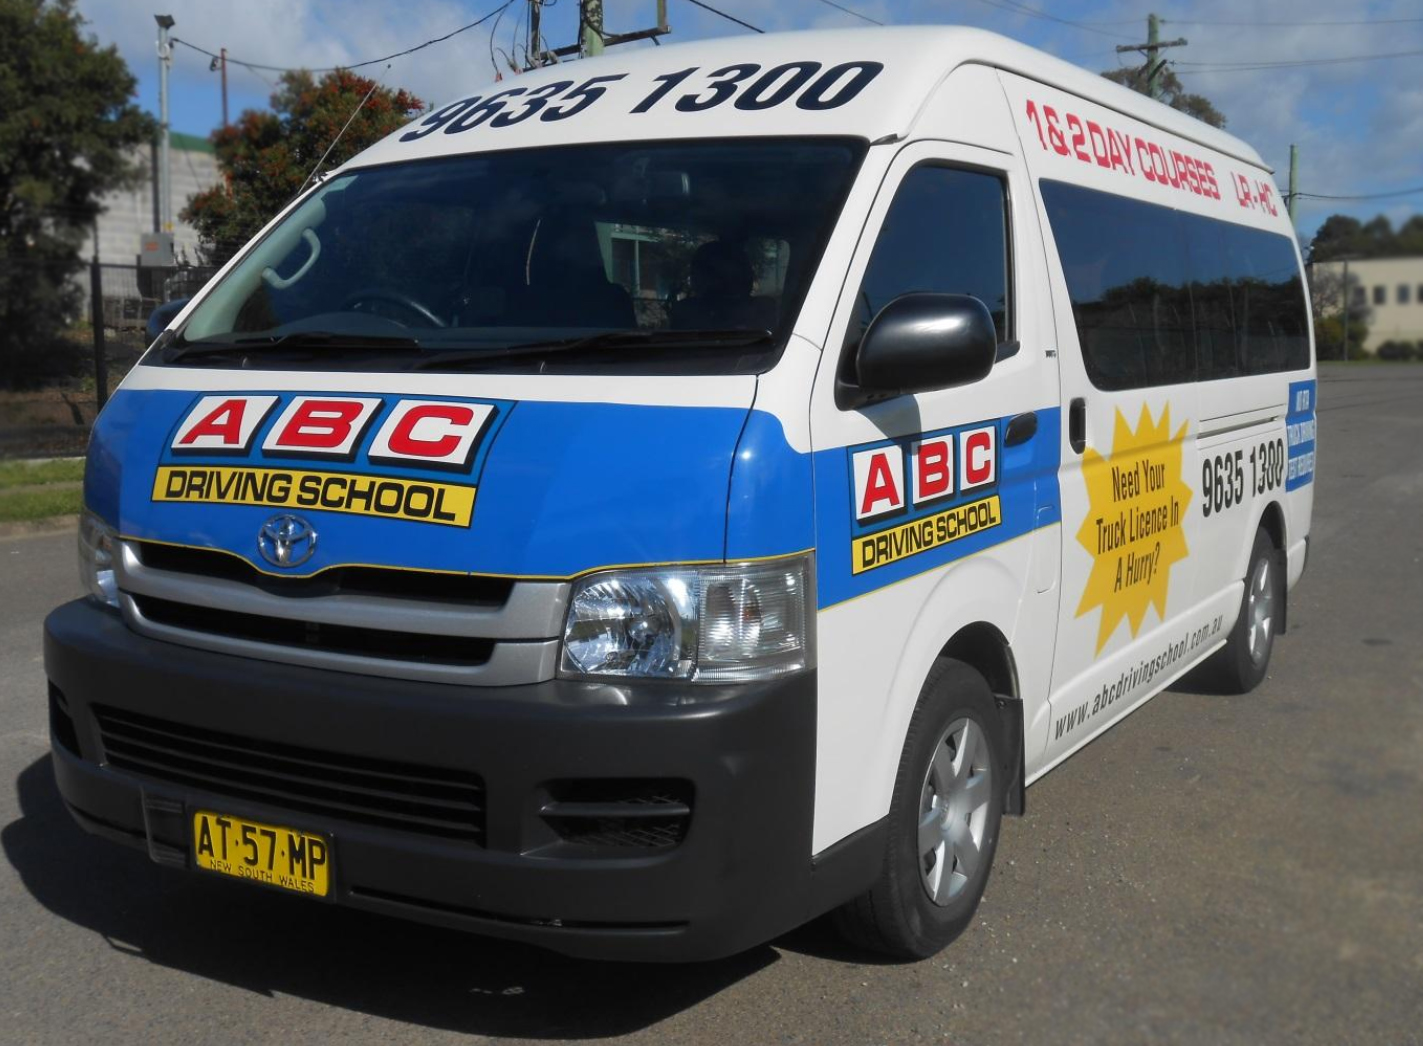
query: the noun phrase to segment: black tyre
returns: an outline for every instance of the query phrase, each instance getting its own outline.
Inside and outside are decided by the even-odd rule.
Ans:
[[[999,835],[1006,784],[1002,729],[991,690],[983,676],[961,662],[940,658],[922,688],[900,762],[889,815],[886,850],[879,879],[867,893],[843,906],[835,915],[841,934],[857,945],[901,959],[921,959],[937,953],[965,930],[977,908],[987,881]]]
[[[1225,645],[1206,662],[1211,681],[1222,693],[1243,694],[1254,689],[1265,677],[1282,614],[1284,597],[1284,575],[1280,555],[1268,533],[1262,527],[1255,536],[1239,615]]]

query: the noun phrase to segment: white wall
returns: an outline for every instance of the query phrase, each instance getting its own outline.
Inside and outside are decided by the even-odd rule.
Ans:
[[[149,148],[144,146],[135,150],[134,157],[142,163],[146,175],[134,188],[108,194],[102,200],[103,211],[98,221],[98,251],[101,262],[132,264],[139,252],[141,236],[153,231],[153,190]],[[175,144],[169,151],[173,202],[175,257],[181,262],[198,263],[196,230],[178,219],[190,196],[218,183],[220,175],[213,152],[178,148]],[[86,236],[80,255],[86,260],[92,258],[94,252],[93,235]]]
[[[1363,306],[1368,310],[1368,335],[1364,345],[1365,351],[1373,354],[1382,343],[1392,340],[1416,342],[1423,341],[1423,256],[1351,260],[1348,265],[1350,283],[1364,292]],[[1316,265],[1318,269],[1342,276],[1343,262],[1323,262]],[[1376,288],[1383,288],[1383,304],[1377,304],[1375,300]],[[1407,287],[1406,301],[1399,301],[1399,286]]]

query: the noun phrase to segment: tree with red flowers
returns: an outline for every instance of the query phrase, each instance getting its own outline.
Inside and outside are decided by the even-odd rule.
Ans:
[[[340,139],[325,160],[324,170],[330,170],[403,125],[425,105],[406,90],[374,87],[375,82],[345,69],[328,72],[318,80],[305,70],[283,73],[269,110],[245,110],[233,125],[217,130],[212,136],[223,183],[191,197],[180,217],[197,229],[205,262],[220,266],[291,201],[338,135]]]

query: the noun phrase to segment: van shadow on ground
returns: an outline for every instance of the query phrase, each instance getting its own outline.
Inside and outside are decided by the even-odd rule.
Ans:
[[[687,1009],[778,960],[777,952],[767,946],[717,963],[653,966],[584,962],[508,942],[500,942],[205,879],[152,864],[141,853],[91,837],[73,823],[55,787],[49,755],[26,767],[16,780],[21,816],[0,831],[0,845],[30,894],[49,911],[102,937],[94,942],[147,961],[266,995],[281,993],[411,1024],[496,1037],[575,1039],[611,1037],[643,1029]],[[808,946],[820,935],[811,930]]]

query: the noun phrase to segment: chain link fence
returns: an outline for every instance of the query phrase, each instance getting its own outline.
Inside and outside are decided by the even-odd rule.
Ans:
[[[83,454],[93,421],[111,393],[148,346],[146,328],[149,317],[158,304],[194,295],[216,270],[204,267],[162,268],[94,262],[88,267],[88,306],[43,345],[24,347],[22,365],[9,368],[0,387],[0,458],[41,458]]]

